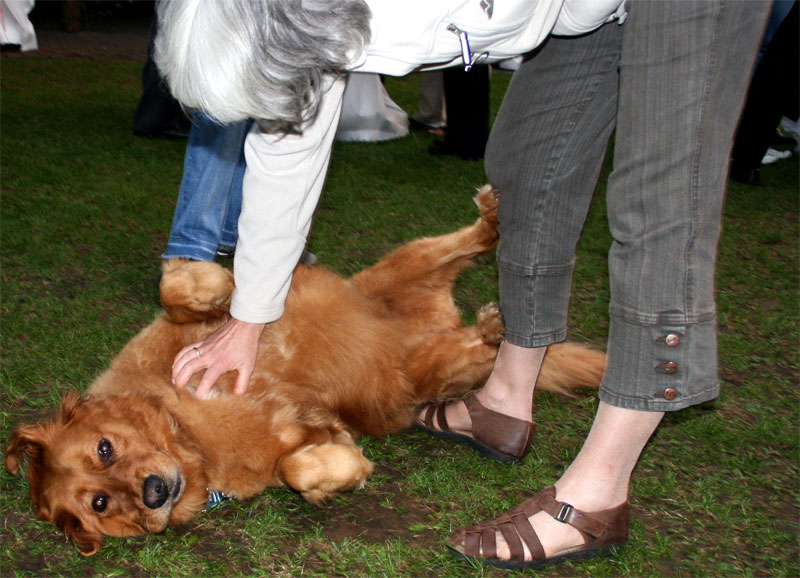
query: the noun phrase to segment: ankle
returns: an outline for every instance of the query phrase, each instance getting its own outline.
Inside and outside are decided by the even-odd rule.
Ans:
[[[533,389],[516,388],[498,379],[490,380],[482,389],[476,392],[476,396],[482,405],[491,410],[520,419],[532,421]]]
[[[535,386],[544,356],[547,347],[537,348],[525,348],[504,342],[501,346],[492,372],[484,387],[477,394],[482,403],[491,409],[500,410],[507,414],[527,412],[532,405]]]
[[[554,484],[556,491],[556,499],[571,505],[586,512],[597,512],[617,507],[628,500],[628,494],[629,480],[616,480],[612,482],[606,480],[595,478],[590,475],[581,476],[579,480],[572,479],[566,475]]]

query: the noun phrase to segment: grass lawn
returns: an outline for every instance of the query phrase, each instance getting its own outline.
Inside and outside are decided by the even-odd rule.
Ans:
[[[66,59],[2,58],[0,127],[2,292],[0,433],[4,443],[14,426],[48,417],[66,390],[84,390],[123,344],[158,313],[159,256],[164,247],[181,175],[185,143],[139,139],[131,134],[132,115],[139,97],[139,63]],[[763,168],[761,188],[730,184],[718,275],[718,292],[722,395],[716,401],[667,416],[644,453],[633,479],[631,541],[617,556],[555,567],[538,574],[552,576],[794,576],[798,575],[798,165],[796,158]],[[364,438],[365,454],[378,465],[368,487],[316,508],[285,489],[271,489],[251,501],[230,503],[164,534],[128,539],[108,539],[98,555],[83,559],[54,526],[34,519],[24,477],[0,474],[2,512],[0,570],[3,576],[233,576],[237,575],[442,577],[506,575],[457,562],[443,547],[453,528],[492,517],[556,479],[577,452],[591,424],[597,401],[593,391],[572,400],[544,393],[537,397],[537,436],[532,453],[517,467],[488,462],[469,450],[410,431],[382,439]],[[349,275],[395,246],[419,236],[446,233],[476,218],[470,196],[485,180],[482,163],[427,155],[432,136],[417,132],[401,140],[380,144],[338,144],[310,243],[322,264]],[[580,245],[571,313],[571,338],[602,346],[608,329],[606,254],[610,243],[601,184]],[[494,258],[483,258],[460,278],[456,294],[469,320],[481,305],[498,297]],[[388,80],[389,91],[405,110],[416,111],[418,77]],[[493,105],[496,109],[509,78],[508,72],[493,75]]]

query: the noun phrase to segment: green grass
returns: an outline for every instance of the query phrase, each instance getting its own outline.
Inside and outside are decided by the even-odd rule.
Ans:
[[[0,234],[2,295],[0,428],[5,441],[14,425],[46,418],[67,389],[84,390],[126,341],[157,314],[159,265],[180,180],[185,143],[143,140],[132,136],[131,121],[140,91],[138,63],[4,58],[0,77],[2,197]],[[798,163],[794,159],[763,168],[763,187],[730,186],[718,276],[719,332],[723,394],[714,402],[669,415],[643,454],[632,484],[632,541],[614,557],[570,564],[540,572],[551,576],[794,576],[798,574]],[[467,449],[411,432],[363,441],[366,454],[378,464],[368,486],[319,509],[284,489],[270,489],[257,498],[204,513],[194,522],[156,536],[108,540],[97,556],[83,559],[53,526],[33,519],[25,478],[1,474],[2,531],[0,567],[3,576],[200,576],[500,576],[506,573],[457,563],[443,547],[453,528],[496,515],[556,478],[580,448],[597,404],[593,393],[571,400],[544,393],[538,399],[535,448],[521,465],[511,467],[486,461]],[[448,232],[475,219],[472,192],[484,182],[483,164],[427,155],[432,136],[418,133],[388,144],[338,144],[310,243],[322,263],[348,275],[370,264],[390,248],[416,237]],[[572,338],[602,345],[608,331],[606,255],[609,244],[601,184],[580,245],[570,321]],[[481,305],[498,297],[494,258],[484,258],[461,277],[455,292],[468,320]],[[388,80],[389,93],[408,111],[416,110],[418,79]],[[498,107],[509,76],[500,72],[493,77],[493,107]]]

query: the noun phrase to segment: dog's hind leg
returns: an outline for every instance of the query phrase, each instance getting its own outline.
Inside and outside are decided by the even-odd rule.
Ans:
[[[283,458],[280,464],[280,475],[284,483],[300,493],[310,503],[319,504],[345,491],[362,488],[373,469],[373,464],[363,456],[361,449],[353,443],[339,443],[332,441],[318,445],[305,446]]]
[[[421,403],[435,398],[448,397],[466,392],[485,382],[491,373],[503,333],[503,327],[499,309],[495,303],[483,307],[479,313],[477,325],[436,334],[415,350],[408,360],[407,373],[415,385],[416,403]]]
[[[473,224],[448,235],[420,239],[407,244],[388,254],[373,266],[353,276],[352,281],[357,288],[369,296],[383,299],[392,310],[408,315],[422,316],[432,320],[431,313],[438,311],[446,314],[452,322],[458,314],[450,294],[453,281],[458,273],[471,262],[473,257],[491,250],[497,244],[497,217],[498,193],[488,184],[482,188],[474,198],[482,216]]]
[[[448,397],[462,393],[484,383],[491,373],[499,346],[503,339],[504,329],[500,312],[496,303],[482,307],[475,326],[435,334],[412,353],[407,364],[407,373],[416,386],[417,403],[437,398]],[[598,388],[605,368],[606,353],[584,345],[572,342],[563,342],[549,345],[536,384],[538,390],[556,392],[571,397],[575,388]]]

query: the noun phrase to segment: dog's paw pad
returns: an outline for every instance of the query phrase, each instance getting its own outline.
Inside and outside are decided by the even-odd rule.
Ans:
[[[499,306],[497,303],[490,303],[482,307],[477,316],[477,325],[484,343],[491,345],[498,345],[502,342],[504,334],[504,326]]]

